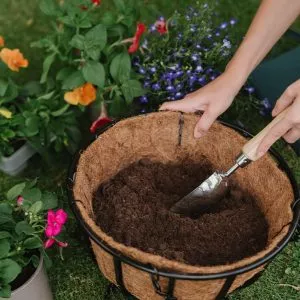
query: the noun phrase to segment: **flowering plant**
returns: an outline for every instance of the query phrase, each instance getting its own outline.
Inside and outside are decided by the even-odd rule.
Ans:
[[[36,82],[29,82],[23,86],[19,86],[12,79],[11,73],[15,72],[19,72],[20,68],[26,68],[29,64],[19,49],[12,50],[8,48],[4,48],[4,39],[0,36],[0,47],[2,46],[0,53],[0,152],[0,156],[9,156],[19,147],[27,141],[41,154],[45,154],[50,145],[54,144],[55,150],[61,150],[64,146],[72,152],[76,149],[76,145],[80,138],[80,132],[77,128],[76,112],[70,109],[69,105],[60,101],[56,94],[54,81],[49,80],[43,84]]]
[[[154,24],[150,27],[147,39],[142,46],[145,53],[134,58],[134,68],[143,78],[144,88],[148,88],[148,93],[139,100],[146,110],[156,109],[158,104],[164,101],[181,99],[187,94],[203,86],[220,75],[234,50],[234,45],[231,33],[236,23],[235,19],[220,23],[219,18],[215,17],[216,10],[212,3],[211,5],[196,2],[194,6],[187,9],[187,11],[182,13],[176,12],[170,19],[166,20],[162,17]]]
[[[11,291],[11,285],[18,276],[24,269],[31,265],[37,267],[42,256],[47,267],[51,263],[45,249],[50,247],[55,243],[61,252],[62,248],[66,247],[68,244],[62,241],[60,235],[63,229],[63,226],[67,220],[67,215],[65,211],[61,209],[54,211],[57,206],[58,202],[56,195],[49,192],[43,192],[36,187],[36,181],[31,182],[21,183],[12,188],[7,192],[6,199],[0,203],[0,297],[10,297]]]
[[[63,94],[63,98],[68,104],[78,106],[82,109],[96,101],[99,107],[106,107],[111,115],[117,115],[128,108],[134,98],[142,95],[144,91],[139,80],[139,76],[132,70],[130,54],[138,51],[146,26],[141,22],[145,8],[141,1],[133,0],[128,1],[120,0],[114,0],[115,10],[101,10],[104,1],[79,0],[61,1],[59,5],[55,0],[41,0],[40,5],[41,10],[55,20],[55,32],[49,36],[32,44],[36,47],[44,48],[47,53],[43,66],[42,83],[46,81],[52,71]],[[95,128],[95,122],[92,127]]]

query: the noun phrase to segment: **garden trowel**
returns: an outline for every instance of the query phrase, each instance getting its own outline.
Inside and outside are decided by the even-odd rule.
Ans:
[[[257,153],[258,147],[263,139],[277,123],[281,121],[285,116],[289,108],[288,108],[277,116],[273,121],[258,134],[245,144],[242,150],[242,154],[238,156],[233,166],[226,172],[217,171],[214,173],[207,179],[191,192],[171,207],[171,211],[178,214],[192,217],[202,212],[207,210],[218,203],[218,201],[224,198],[228,185],[228,177],[241,167],[245,167],[250,163],[257,160],[262,156]]]

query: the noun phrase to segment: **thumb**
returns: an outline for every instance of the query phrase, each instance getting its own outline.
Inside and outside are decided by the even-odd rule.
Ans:
[[[195,138],[199,138],[205,135],[218,116],[218,115],[207,110],[208,111],[205,111],[196,125],[194,131],[194,136]]]
[[[194,112],[196,111],[195,107],[192,102],[192,101],[186,98],[181,100],[176,101],[172,101],[163,103],[161,107],[158,109],[161,111],[165,110],[174,111],[179,111],[188,113],[190,112]]]

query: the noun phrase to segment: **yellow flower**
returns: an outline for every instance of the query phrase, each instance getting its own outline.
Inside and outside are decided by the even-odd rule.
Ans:
[[[1,35],[0,37],[0,47],[4,47],[5,43],[4,39]]]
[[[23,54],[21,53],[19,49],[16,49],[12,50],[7,48],[3,48],[0,53],[0,57],[5,64],[13,71],[14,71],[18,72],[20,67],[26,68],[27,66],[28,68],[28,60],[24,58]]]
[[[77,88],[72,91],[68,92],[65,93],[64,97],[65,101],[72,105],[76,105],[80,104],[84,106],[88,105],[96,100],[96,90],[94,86],[90,83],[87,83],[82,86]]]
[[[11,112],[8,110],[4,108],[0,108],[0,115],[6,118],[7,119],[11,119],[12,116],[12,112]]]

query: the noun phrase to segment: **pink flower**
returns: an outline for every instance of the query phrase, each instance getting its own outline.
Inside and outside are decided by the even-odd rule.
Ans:
[[[55,212],[53,210],[49,210],[47,216],[47,221],[48,225],[53,225],[57,224],[64,225],[67,220],[68,216],[66,212],[62,209],[60,209]]]
[[[60,209],[56,211],[56,212],[52,210],[49,210],[47,214],[47,225],[45,230],[45,234],[47,238],[48,238],[44,244],[44,248],[46,249],[52,246],[55,242],[57,243],[59,247],[67,247],[68,244],[66,243],[61,242],[55,239],[55,236],[59,235],[61,233],[62,227],[66,222],[68,217],[67,213],[62,209]]]
[[[90,126],[90,131],[91,133],[95,133],[97,129],[103,126],[108,123],[110,123],[112,122],[112,118],[111,120],[107,115],[107,112],[105,104],[102,101],[101,108],[101,113],[98,119],[92,123],[91,128]]]
[[[156,21],[154,25],[155,25],[157,31],[161,34],[166,34],[168,31],[166,23],[164,20],[160,20]]]
[[[46,249],[51,247],[55,242],[56,241],[52,238],[49,238],[49,240],[48,238],[44,244],[44,248]]]
[[[23,204],[24,199],[20,194],[17,198],[17,205],[20,206]]]
[[[92,2],[95,6],[99,6],[101,4],[101,0],[92,0]]]

